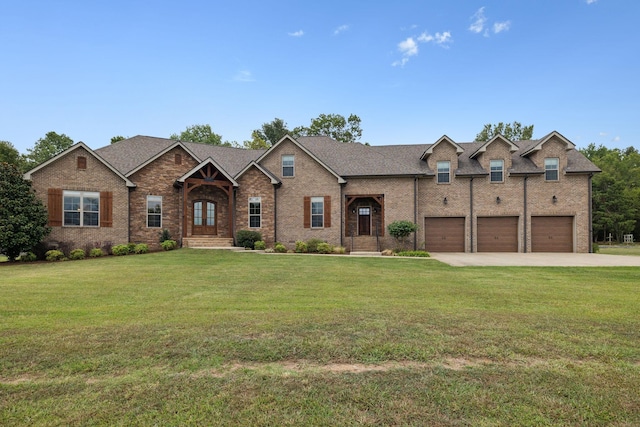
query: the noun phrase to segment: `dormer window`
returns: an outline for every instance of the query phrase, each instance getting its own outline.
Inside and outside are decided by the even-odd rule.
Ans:
[[[443,184],[450,183],[450,161],[437,161],[437,184]]]
[[[490,160],[490,182],[495,183],[500,183],[504,181],[504,160]]]
[[[545,158],[545,181],[559,181],[559,158]]]

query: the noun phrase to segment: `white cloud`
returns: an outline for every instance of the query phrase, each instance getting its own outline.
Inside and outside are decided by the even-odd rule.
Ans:
[[[600,131],[599,136],[603,137],[607,136],[607,133],[605,132],[601,132]]]
[[[586,0],[586,4],[588,4],[589,5],[597,2],[597,0]]]
[[[494,34],[497,34],[509,30],[511,25],[511,21],[494,22],[491,27],[487,27],[488,19],[485,14],[485,7],[481,7],[469,18],[474,22],[469,26],[468,30],[479,35],[481,32],[484,37],[489,37],[492,30]]]
[[[498,22],[494,23],[493,28],[494,33],[497,34],[504,31],[508,31],[510,29],[511,23],[510,21],[505,21],[503,22]]]
[[[304,35],[304,31],[302,30],[300,30],[292,33],[288,33],[289,36],[296,37],[302,37]]]
[[[485,7],[481,7],[471,18],[473,22],[468,29],[475,33],[481,33],[484,29],[485,24],[487,20],[484,14]]]
[[[419,52],[419,43],[432,43],[440,46],[444,48],[448,48],[450,43],[452,42],[451,33],[447,31],[442,33],[438,32],[434,35],[424,32],[416,38],[410,37],[398,44],[398,49],[402,55],[401,59],[392,63],[392,66],[404,66],[409,61],[410,57],[417,55]]]
[[[342,25],[335,29],[334,31],[334,35],[337,35],[348,30],[349,28],[349,26],[347,25]]]
[[[621,136],[617,136],[613,138],[612,141],[613,142],[619,142],[621,138],[619,137]]]
[[[233,80],[239,82],[254,82],[255,80],[253,77],[251,72],[247,70],[241,70],[234,76]]]

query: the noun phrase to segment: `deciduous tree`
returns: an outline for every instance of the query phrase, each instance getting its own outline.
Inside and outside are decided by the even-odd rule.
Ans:
[[[170,139],[211,145],[224,146],[233,146],[229,141],[222,142],[222,136],[213,132],[209,124],[197,124],[195,125],[189,126],[179,134],[171,134]]]
[[[294,136],[320,136],[318,135],[328,136],[338,141],[349,143],[357,142],[362,137],[362,130],[360,126],[361,120],[357,115],[353,114],[346,118],[338,114],[320,114],[317,118],[312,119],[309,127],[302,126],[296,127],[293,131]]]
[[[112,137],[110,141],[110,144],[113,144],[126,139],[124,136],[118,135],[113,137]]]
[[[25,156],[28,168],[32,168],[46,161],[70,147],[75,143],[71,138],[64,134],[58,134],[52,131],[46,134],[45,137],[38,140],[32,149],[27,149],[28,154]]]
[[[24,158],[13,145],[10,141],[0,141],[0,162],[4,162],[15,165],[19,170],[23,171],[26,162]]]
[[[23,178],[22,174],[15,165],[4,162],[0,164],[0,252],[7,256],[12,262],[23,252],[31,251],[51,231],[47,225],[48,217],[46,209],[42,203],[36,196],[31,187],[31,183]]]
[[[286,135],[292,133],[287,127],[286,122],[279,118],[275,118],[273,121],[263,124],[261,128],[253,131],[252,136],[253,139],[256,140],[256,136],[259,140],[265,141],[268,146],[265,148],[267,148],[275,144]]]
[[[523,125],[515,120],[512,124],[500,122],[497,124],[485,124],[483,129],[480,133],[476,135],[476,141],[487,141],[499,134],[511,141],[530,140],[533,136],[533,131],[534,125],[526,126],[521,126]]]

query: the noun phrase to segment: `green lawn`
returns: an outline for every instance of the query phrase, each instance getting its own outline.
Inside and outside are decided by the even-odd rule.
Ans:
[[[599,253],[606,254],[617,255],[640,256],[640,245],[635,244],[633,245],[614,245],[616,246],[600,245],[599,248]]]
[[[72,262],[0,265],[0,425],[471,425],[640,425],[640,268],[452,268],[431,259],[363,258],[344,256],[288,256],[181,249],[177,251]]]

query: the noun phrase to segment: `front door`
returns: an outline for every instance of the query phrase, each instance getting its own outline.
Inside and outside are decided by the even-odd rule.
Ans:
[[[371,207],[359,207],[358,210],[358,235],[370,235],[371,233],[370,229],[371,217]]]
[[[197,201],[193,203],[193,235],[217,235],[217,229],[216,206],[215,202],[209,201]]]

